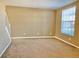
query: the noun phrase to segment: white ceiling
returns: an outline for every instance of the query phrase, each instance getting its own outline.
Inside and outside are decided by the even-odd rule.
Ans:
[[[4,0],[4,3],[4,4],[12,6],[17,6],[26,7],[39,8],[43,8],[56,9],[62,7],[71,3],[75,2],[77,0]],[[2,0],[2,1],[3,1],[3,0]]]

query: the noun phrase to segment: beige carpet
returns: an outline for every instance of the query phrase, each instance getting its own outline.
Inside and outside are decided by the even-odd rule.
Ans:
[[[56,39],[13,39],[12,42],[11,48],[10,46],[9,48],[2,57],[7,58],[31,58],[36,57],[34,58],[39,57],[44,57],[42,58],[47,57],[79,57],[79,49],[77,49],[62,42]]]

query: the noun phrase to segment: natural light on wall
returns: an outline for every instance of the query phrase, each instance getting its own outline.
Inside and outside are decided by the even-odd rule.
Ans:
[[[74,25],[75,27],[75,19],[76,7],[74,5],[73,7],[62,10],[62,17],[61,28],[61,32],[65,34],[70,36],[74,36],[75,30]]]

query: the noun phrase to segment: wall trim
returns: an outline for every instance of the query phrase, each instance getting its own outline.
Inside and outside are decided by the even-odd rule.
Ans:
[[[30,37],[12,37],[12,39],[27,39],[38,38],[45,38],[43,39],[48,38],[55,38],[64,42],[65,43],[70,45],[79,49],[79,46],[77,46],[73,44],[62,39],[56,36],[34,36]]]
[[[12,41],[10,37],[9,36],[10,40],[9,43],[8,43],[0,55],[0,59],[1,58],[3,54],[4,54],[7,49],[11,44]]]
[[[10,37],[13,39],[27,39],[38,38],[54,38],[54,36],[32,36],[30,37]]]
[[[72,46],[79,49],[79,46],[76,45],[66,41],[56,36],[53,36],[57,39],[63,41],[63,42]]]

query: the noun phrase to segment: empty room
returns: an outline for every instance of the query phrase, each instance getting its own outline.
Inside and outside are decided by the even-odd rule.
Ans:
[[[0,57],[3,58],[79,58],[79,0],[0,0]]]

